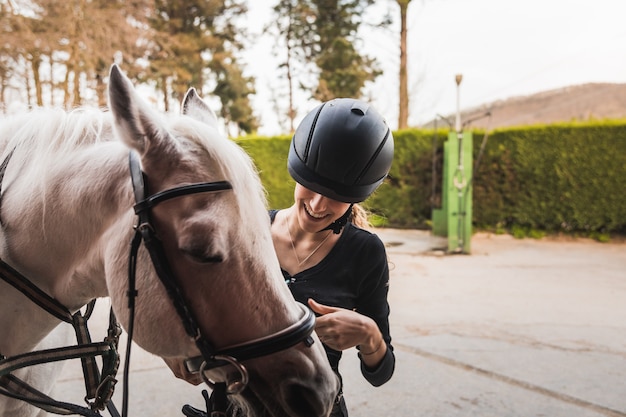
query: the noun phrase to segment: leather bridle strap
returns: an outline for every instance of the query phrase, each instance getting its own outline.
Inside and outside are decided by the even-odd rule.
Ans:
[[[138,214],[151,208],[164,201],[181,196],[207,192],[213,192],[227,190],[232,188],[231,184],[226,181],[215,181],[217,182],[201,183],[197,183],[166,190],[155,194],[137,202],[134,207],[135,214]]]
[[[291,347],[303,341],[308,348],[315,342],[311,335],[315,325],[315,316],[306,306],[299,304],[303,314],[297,322],[276,333],[245,343],[218,350],[202,335],[197,321],[187,302],[167,260],[166,253],[151,222],[150,213],[151,208],[164,201],[181,196],[205,192],[218,192],[232,189],[232,185],[226,181],[200,183],[182,186],[160,192],[148,197],[146,186],[138,155],[131,151],[129,155],[129,166],[136,204],[134,208],[137,218],[136,231],[131,243],[128,275],[129,279],[128,298],[129,314],[128,337],[124,377],[123,416],[127,416],[128,400],[128,386],[130,347],[132,343],[136,291],[135,284],[135,276],[139,246],[143,240],[157,274],[182,321],[185,331],[195,342],[201,355],[186,361],[185,366],[192,372],[199,372],[204,380],[213,390],[210,403],[211,415],[226,415],[227,395],[239,393],[247,386],[248,373],[240,361],[265,356]],[[210,381],[204,372],[209,369],[231,364],[240,372],[241,379],[230,384]]]
[[[37,390],[28,384],[11,374],[0,377],[0,394],[19,400],[24,401],[30,404],[48,412],[61,415],[66,415],[79,414],[88,417],[99,417],[102,415],[97,411],[88,408],[69,403],[57,401]]]
[[[72,315],[68,309],[58,301],[50,296],[35,285],[20,273],[4,261],[0,259],[0,276],[6,281],[40,307],[53,316],[60,320],[71,324],[73,321]]]
[[[151,223],[149,209],[161,202],[173,198],[193,193],[222,191],[232,189],[231,183],[224,181],[193,184],[170,189],[145,198],[147,193],[139,159],[135,152],[129,154],[129,163],[136,202],[135,211],[138,216],[138,222],[131,252],[131,264],[136,264],[136,254],[140,241],[143,240],[152,260],[156,272],[167,291],[182,321],[187,334],[194,339],[202,355],[187,361],[186,366],[195,372],[200,369],[202,362],[205,362],[203,370],[225,365],[229,362],[218,358],[226,356],[238,361],[242,361],[268,355],[291,347],[303,341],[308,346],[313,345],[312,333],[315,323],[314,313],[300,303],[303,315],[296,323],[276,333],[248,342],[218,350],[200,333],[199,327],[193,313],[188,307],[181,290],[173,275],[162,246]],[[134,285],[129,290],[129,300],[137,294]],[[129,276],[133,276],[129,283],[134,282],[134,271],[129,271]]]
[[[56,318],[73,326],[77,340],[77,345],[53,349],[36,351],[10,357],[0,356],[0,394],[27,402],[44,410],[58,414],[81,414],[85,416],[99,415],[98,411],[107,408],[113,417],[119,416],[115,407],[110,401],[116,382],[115,376],[119,365],[119,357],[117,347],[121,329],[112,311],[109,318],[108,335],[102,343],[93,343],[88,329],[87,322],[94,308],[96,299],[87,304],[86,312],[83,316],[80,310],[73,314],[62,304],[35,285],[18,271],[0,259],[0,278],[12,286],[41,308]],[[54,400],[10,373],[15,370],[33,365],[76,358],[81,358],[86,392],[85,398],[90,408]],[[0,189],[9,162],[15,150],[14,147],[7,155],[0,165]],[[96,356],[102,356],[102,376],[96,362]],[[0,203],[2,195],[0,190]]]
[[[150,209],[159,203],[177,197],[204,192],[213,192],[232,189],[230,183],[223,181],[208,183],[200,183],[183,186],[163,191],[147,197],[147,192],[139,157],[132,150],[129,154],[129,167],[135,200],[134,211],[138,217],[134,236],[131,242],[128,271],[128,297],[129,319],[127,331],[128,337],[125,366],[123,375],[124,387],[123,395],[122,416],[127,417],[128,410],[129,362],[134,330],[135,300],[138,294],[135,284],[136,267],[139,247],[143,241],[157,274],[182,321],[186,333],[194,339],[203,356],[212,357],[214,349],[205,338],[201,336],[197,321],[188,307],[181,290],[175,279],[160,241],[157,237],[151,222]]]
[[[181,289],[175,279],[162,245],[157,237],[150,218],[150,209],[157,204],[167,200],[185,195],[206,192],[212,192],[228,190],[232,189],[232,185],[226,181],[200,183],[182,186],[160,192],[145,198],[147,193],[138,155],[131,151],[129,155],[129,165],[136,203],[134,209],[138,217],[136,229],[135,241],[143,241],[149,254],[155,270],[182,321],[186,333],[195,340],[196,344],[203,356],[210,358],[214,356],[215,348],[201,335],[197,320],[188,306]],[[128,290],[136,295],[135,288]],[[136,254],[131,254],[131,259],[136,259]]]
[[[112,396],[115,383],[114,375],[117,371],[117,352],[110,340],[104,342],[84,344],[31,352],[2,359],[0,363],[0,394],[25,401],[45,410],[62,410],[71,411],[65,414],[80,414],[86,416],[99,415],[96,410],[103,410]],[[89,394],[87,398],[95,397],[95,401],[88,408],[57,401],[45,395],[10,373],[15,370],[39,364],[73,359],[92,360],[97,356],[103,356],[103,378],[100,385],[96,384],[93,396]],[[110,362],[114,362],[112,374],[104,369]],[[58,411],[50,411],[59,414],[63,414]]]
[[[192,184],[163,191],[147,197],[147,192],[139,158],[132,150],[129,154],[129,166],[135,201],[134,209],[137,216],[137,223],[135,227],[135,234],[131,242],[128,273],[128,294],[129,322],[127,332],[128,338],[126,354],[126,363],[123,377],[124,385],[122,415],[126,417],[128,412],[128,397],[130,353],[133,337],[135,306],[135,299],[138,295],[135,285],[135,279],[137,260],[139,247],[143,241],[154,267],[156,273],[162,283],[180,318],[187,334],[193,338],[202,355],[207,361],[214,357],[214,348],[201,334],[196,320],[192,312],[188,307],[181,289],[175,279],[170,267],[164,250],[151,223],[150,209],[159,203],[176,197],[204,192],[214,192],[232,189],[231,184],[226,181]]]
[[[311,335],[315,325],[315,317],[312,311],[300,303],[297,304],[302,310],[303,316],[296,322],[290,326],[278,332],[268,336],[250,341],[242,344],[236,345],[221,349],[214,355],[219,356],[228,356],[243,361],[268,355],[291,347],[303,341],[306,346],[311,346],[314,342]],[[204,358],[200,356],[185,360],[185,366],[188,371],[192,373],[199,372]],[[205,369],[212,368],[210,364]]]
[[[24,400],[39,407],[68,408],[67,404],[56,401],[46,396],[39,395],[37,390],[10,374],[14,370],[42,363],[79,358],[81,359],[87,399],[94,399],[90,406],[94,409],[104,409],[105,405],[110,410],[115,408],[109,401],[112,395],[116,381],[115,377],[119,363],[117,348],[118,341],[121,330],[112,310],[110,314],[108,335],[104,342],[93,343],[88,329],[87,322],[94,308],[95,300],[89,303],[85,315],[78,311],[73,314],[61,303],[40,289],[7,263],[0,259],[0,278],[15,288],[41,308],[56,318],[73,326],[79,344],[56,349],[31,352],[21,355],[0,358],[0,394]],[[101,375],[95,359],[96,356],[103,356],[103,366]],[[76,410],[90,410],[77,406]],[[87,415],[90,411],[84,411],[83,415]]]

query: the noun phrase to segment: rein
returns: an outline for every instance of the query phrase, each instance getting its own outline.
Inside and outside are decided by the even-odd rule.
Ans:
[[[43,410],[61,415],[78,414],[89,417],[101,416],[98,411],[107,408],[113,417],[120,416],[111,400],[116,382],[115,376],[119,366],[119,355],[117,351],[121,329],[111,308],[109,320],[108,334],[103,342],[93,344],[87,324],[95,305],[95,299],[88,303],[84,316],[80,310],[73,314],[57,300],[47,294],[0,258],[0,278],[22,293],[34,303],[56,318],[73,326],[77,340],[77,345],[31,352],[11,357],[0,356],[0,394],[29,403]],[[33,365],[81,358],[86,392],[85,400],[89,408],[55,400],[31,386],[10,372]],[[0,185],[13,152],[14,148],[5,158],[0,167]],[[95,359],[98,355],[102,357],[102,373],[101,375]]]

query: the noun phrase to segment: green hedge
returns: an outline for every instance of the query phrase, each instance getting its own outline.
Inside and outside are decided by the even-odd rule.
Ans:
[[[248,137],[235,140],[252,158],[258,170],[262,182],[266,190],[268,201],[270,208],[284,208],[289,207],[293,204],[294,198],[294,189],[295,183],[287,171],[287,159],[290,142],[290,136],[278,136],[269,138],[263,137]]]
[[[495,229],[521,228],[538,230],[595,233],[626,233],[626,188],[623,183],[626,179],[626,121],[606,121],[602,122],[538,126],[497,130],[489,134],[473,180],[473,222],[478,228]],[[438,208],[441,198],[442,147],[448,132],[414,129],[394,132],[395,146],[394,162],[388,179],[365,204],[370,211],[384,219],[387,226],[406,228],[429,228],[433,206]],[[236,140],[253,158],[266,188],[270,206],[277,208],[290,206],[293,201],[293,181],[286,170],[286,163],[290,137],[286,136],[243,138]],[[474,162],[478,156],[485,137],[485,132],[474,131]]]
[[[626,171],[626,124],[622,122],[606,122],[602,123],[560,125],[496,131],[490,138],[485,153],[474,182],[474,222],[480,226],[512,225],[549,231],[626,232],[626,189],[624,182]]]
[[[367,209],[385,219],[385,224],[392,227],[413,228],[426,228],[430,223],[433,199],[437,197],[432,192],[432,185],[433,149],[437,149],[443,142],[443,135],[433,146],[434,132],[412,129],[399,131],[394,133],[395,146],[394,151],[394,161],[390,170],[389,177],[367,201],[365,205]],[[441,184],[436,188],[440,192]]]

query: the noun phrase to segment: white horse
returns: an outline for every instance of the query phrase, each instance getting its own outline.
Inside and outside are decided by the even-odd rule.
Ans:
[[[182,115],[174,117],[161,115],[148,108],[119,69],[113,65],[109,81],[110,112],[82,108],[68,113],[54,110],[34,110],[24,115],[7,117],[0,125],[0,162],[4,160],[7,168],[1,181],[0,224],[0,258],[73,313],[95,298],[109,296],[115,313],[125,330],[130,326],[128,303],[129,247],[137,217],[132,209],[136,202],[129,172],[129,151],[138,154],[149,194],[198,183],[227,181],[231,187],[217,190],[171,196],[148,207],[151,222],[184,303],[197,323],[199,335],[217,352],[252,341],[271,342],[271,336],[284,333],[303,321],[304,310],[293,299],[282,277],[272,243],[264,191],[249,157],[238,146],[218,133],[215,115],[191,88],[184,100]],[[339,387],[318,338],[313,333],[308,343],[296,341],[242,361],[250,380],[232,393],[236,403],[252,416],[327,416]],[[146,350],[164,359],[176,375],[193,383],[227,381],[243,367],[238,363],[214,368],[207,366],[202,375],[189,373],[184,361],[202,354],[199,343],[184,328],[180,315],[157,275],[145,246],[140,247],[136,264],[136,316],[134,320],[134,341]],[[54,336],[60,321],[44,311],[11,286],[0,279],[0,356],[9,357],[31,351]],[[37,415],[40,410],[26,403],[0,396],[0,417]],[[54,386],[54,376],[24,368],[14,372],[45,394]]]

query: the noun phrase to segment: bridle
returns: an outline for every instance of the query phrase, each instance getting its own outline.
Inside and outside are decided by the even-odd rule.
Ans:
[[[128,298],[129,320],[124,379],[122,416],[126,417],[128,412],[129,365],[134,326],[135,300],[138,294],[135,285],[135,275],[139,246],[143,243],[149,254],[155,271],[181,319],[185,331],[194,341],[202,355],[186,360],[185,365],[189,372],[199,372],[203,381],[213,390],[210,403],[207,399],[210,415],[226,415],[227,395],[237,395],[245,389],[249,381],[248,371],[241,362],[275,353],[290,348],[301,342],[310,347],[314,342],[312,335],[315,323],[315,316],[308,308],[301,304],[302,317],[296,322],[284,329],[270,335],[244,343],[217,350],[201,332],[196,319],[168,262],[164,249],[151,221],[151,209],[160,203],[177,197],[199,193],[216,192],[232,190],[232,185],[227,181],[205,182],[176,187],[145,197],[148,193],[138,155],[131,151],[129,155],[129,165],[135,200],[134,211],[137,216],[134,236],[131,242],[128,270]],[[8,358],[0,355],[0,394],[23,400],[43,409],[61,411],[65,414],[78,414],[91,417],[100,415],[99,411],[107,407],[113,416],[120,416],[110,400],[116,382],[114,378],[119,360],[116,350],[120,327],[111,311],[109,335],[102,343],[91,343],[90,337],[83,337],[88,347],[81,343],[79,336],[79,346],[63,348],[60,355],[55,349],[56,357],[50,357],[50,351],[31,352]],[[19,392],[13,392],[5,380],[15,384],[16,378],[10,372],[26,366],[60,360],[78,358],[95,363],[93,356],[103,355],[103,351],[112,358],[107,370],[103,370],[106,392],[88,408],[56,401],[42,394],[33,396],[35,389],[19,379]],[[36,304],[62,320],[71,322],[73,317],[66,308],[38,288],[12,267],[0,260],[0,277],[23,293]],[[206,371],[227,365],[233,366],[239,374],[239,379],[223,381],[213,381],[207,377]],[[74,326],[77,334],[86,332],[86,321],[90,313],[90,309],[84,317],[78,312],[74,321],[81,322],[85,329]],[[0,185],[10,158],[13,150],[0,165]]]
[[[204,382],[220,395],[232,395],[241,393],[248,384],[248,373],[241,361],[265,356],[291,347],[303,341],[308,348],[315,342],[311,336],[315,323],[315,317],[311,310],[300,304],[303,315],[297,322],[276,333],[244,343],[218,350],[202,335],[197,321],[183,296],[182,291],[170,268],[162,245],[156,234],[150,218],[150,209],[160,203],[180,196],[198,193],[232,190],[232,185],[227,181],[222,181],[199,183],[177,187],[160,192],[146,198],[146,187],[138,156],[132,151],[129,158],[131,176],[136,203],[134,209],[138,217],[135,236],[131,244],[131,252],[129,266],[129,308],[134,316],[134,298],[136,294],[134,287],[134,270],[139,245],[142,240],[148,251],[157,275],[164,286],[183,324],[185,331],[195,342],[202,355],[187,360],[185,364],[188,371],[194,373],[199,371]],[[236,368],[241,378],[235,381],[213,382],[206,376],[205,371],[230,364]],[[129,325],[129,341],[132,335]],[[223,399],[216,399],[216,403],[221,403]]]

